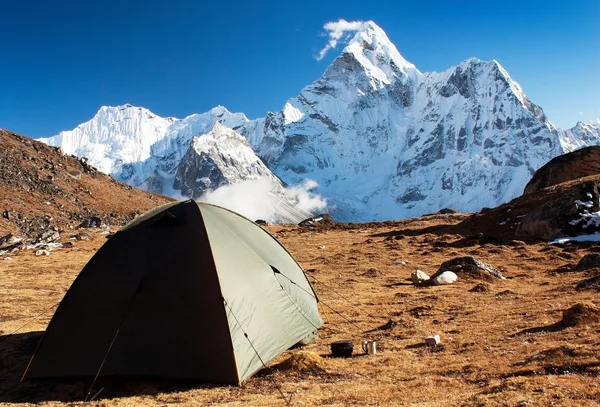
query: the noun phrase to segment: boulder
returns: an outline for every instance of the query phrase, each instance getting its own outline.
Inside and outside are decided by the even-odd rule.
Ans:
[[[414,285],[423,285],[426,281],[430,280],[430,278],[427,274],[420,270],[415,270],[411,275],[411,279]]]
[[[457,275],[454,272],[450,271],[443,271],[443,272],[436,276],[431,278],[431,281],[433,285],[446,285],[454,283],[457,279]]]
[[[101,218],[96,216],[93,216],[88,218],[81,222],[78,228],[99,228],[105,226],[105,225]]]
[[[335,223],[334,219],[328,214],[321,214],[306,219],[297,224],[302,227],[311,228],[319,227],[320,228],[333,226]]]
[[[553,185],[580,178],[593,175],[600,174],[600,146],[587,147],[556,157],[537,170],[526,186],[523,194],[530,194]]]
[[[49,256],[50,254],[51,253],[47,250],[38,250],[35,252],[35,256]]]
[[[41,234],[34,240],[34,244],[41,243],[51,243],[56,241],[60,239],[60,234],[58,231],[51,228],[51,229],[47,230]]]
[[[438,270],[431,278],[433,279],[447,271],[451,271],[454,273],[468,276],[474,278],[483,278],[489,280],[495,278],[505,279],[501,272],[492,266],[482,262],[471,256],[466,256],[464,257],[459,257],[442,263]]]
[[[521,218],[515,228],[515,235],[541,238],[551,240],[561,237],[593,234],[600,231],[600,226],[586,219],[590,213],[599,211],[600,187],[595,181],[586,181],[566,185],[565,188],[552,188],[530,196],[536,198],[536,204]],[[523,199],[529,197],[524,195]]]

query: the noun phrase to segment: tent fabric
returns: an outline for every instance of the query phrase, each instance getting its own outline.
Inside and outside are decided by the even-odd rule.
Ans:
[[[317,297],[301,267],[278,241],[259,226],[242,216],[223,208],[190,200],[161,206],[142,215],[120,230],[99,249],[72,284],[51,320],[26,373],[26,378],[95,376],[100,370],[100,376],[179,378],[218,383],[239,384],[281,353],[311,334],[323,324],[317,308]]]

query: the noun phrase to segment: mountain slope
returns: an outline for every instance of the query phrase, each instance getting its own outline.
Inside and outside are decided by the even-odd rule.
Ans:
[[[535,170],[554,157],[585,145],[598,144],[600,139],[597,128],[584,125],[565,131],[556,128],[547,118],[541,108],[530,101],[521,88],[497,61],[483,61],[471,58],[443,72],[422,73],[401,55],[380,27],[368,21],[318,80],[304,88],[298,96],[288,100],[280,112],[268,113],[265,118],[250,121],[242,114],[229,112],[223,107],[182,119],[160,118],[145,109],[127,105],[115,108],[102,108],[92,120],[69,132],[43,140],[52,145],[60,145],[69,153],[88,156],[93,164],[132,185],[175,196],[197,196],[203,188],[193,190],[197,179],[204,179],[212,187],[225,184],[221,172],[209,170],[211,163],[195,153],[193,136],[207,134],[217,122],[247,138],[256,153],[285,184],[298,184],[309,178],[319,183],[318,192],[329,200],[331,210],[340,219],[350,221],[378,220],[414,216],[450,207],[463,211],[474,211],[486,206],[494,206],[518,196]],[[239,167],[227,184],[241,182],[257,174]],[[221,153],[238,148],[215,140],[215,150]],[[240,160],[239,165],[245,167],[248,161]]]
[[[75,227],[93,215],[112,225],[122,225],[138,214],[171,200],[167,197],[148,193],[119,182],[92,167],[83,160],[67,155],[61,150],[17,134],[0,129],[0,211],[0,237],[8,233],[13,233],[35,237],[52,226],[65,230]]]

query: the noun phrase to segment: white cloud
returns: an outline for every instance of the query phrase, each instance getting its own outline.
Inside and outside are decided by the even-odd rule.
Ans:
[[[234,184],[225,185],[213,191],[208,191],[200,197],[199,201],[204,201],[230,209],[254,221],[260,219],[273,223],[297,223],[311,216],[317,211],[323,211],[327,206],[327,202],[320,195],[310,192],[319,185],[311,180],[307,180],[301,185],[286,188],[283,196],[271,190],[272,183],[266,178],[260,178],[255,180],[249,180]]]
[[[582,112],[578,112],[579,115],[582,116],[585,114]]]
[[[322,60],[329,50],[335,48],[340,41],[348,40],[350,35],[358,31],[363,27],[364,23],[363,21],[353,21],[349,22],[343,19],[333,22],[329,22],[324,25],[325,35],[329,38],[327,43],[324,48],[320,50],[319,54],[314,57],[318,60]]]

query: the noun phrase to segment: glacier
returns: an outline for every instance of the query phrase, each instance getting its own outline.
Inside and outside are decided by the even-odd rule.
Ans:
[[[268,180],[270,191],[281,197],[286,185],[298,185],[309,179],[317,182],[316,192],[327,199],[329,210],[337,219],[347,221],[367,221],[414,217],[448,207],[465,212],[498,205],[520,195],[535,170],[557,155],[600,142],[600,127],[581,123],[569,130],[559,129],[550,122],[541,108],[530,101],[522,89],[498,62],[471,58],[442,72],[421,72],[403,57],[381,28],[373,22],[366,22],[321,77],[285,102],[280,112],[268,112],[264,118],[249,120],[243,113],[232,113],[221,106],[180,119],[159,117],[145,108],[128,105],[101,108],[91,120],[73,129],[41,140],[70,154],[87,157],[92,165],[122,181],[153,192],[197,198],[217,188],[260,178]]]

